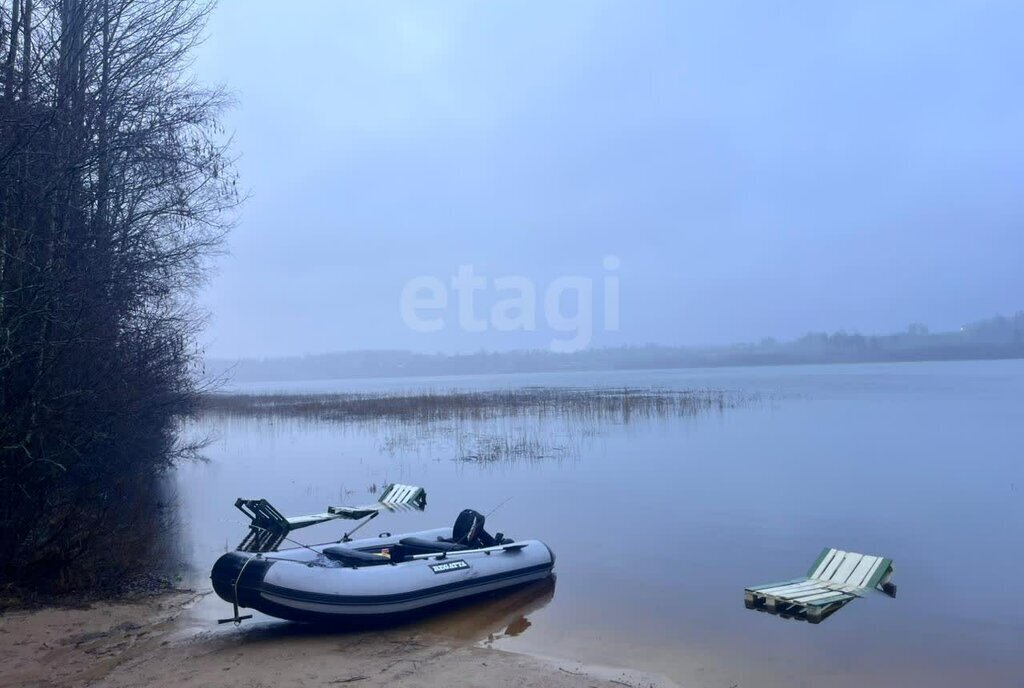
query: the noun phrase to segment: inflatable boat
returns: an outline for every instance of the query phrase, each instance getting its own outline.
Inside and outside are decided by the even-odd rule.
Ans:
[[[500,533],[492,535],[485,530],[485,516],[469,508],[461,512],[451,527],[393,535],[385,532],[375,537],[352,539],[352,533],[384,510],[425,505],[425,492],[413,486],[388,485],[377,505],[366,507],[333,507],[323,514],[287,519],[264,500],[238,500],[235,505],[251,518],[250,530],[236,551],[224,554],[215,562],[211,577],[216,594],[234,606],[234,616],[221,622],[238,622],[252,615],[240,616],[239,608],[249,608],[280,619],[311,622],[341,622],[391,618],[418,613],[441,605],[514,588],[551,577],[555,559],[552,550],[539,540],[515,540]],[[363,522],[336,542],[279,548],[293,529],[338,518],[362,518]]]

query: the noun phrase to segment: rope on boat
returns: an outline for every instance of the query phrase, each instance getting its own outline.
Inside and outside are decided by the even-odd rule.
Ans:
[[[251,614],[244,616],[239,616],[238,586],[245,569],[256,557],[255,556],[247,559],[243,564],[233,584],[233,617],[231,618],[218,620],[218,623],[234,622],[237,626],[243,620],[252,618]]]

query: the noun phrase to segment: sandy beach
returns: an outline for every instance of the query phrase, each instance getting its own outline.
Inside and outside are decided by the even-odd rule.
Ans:
[[[246,686],[416,686],[425,688],[463,686],[544,686],[554,688],[611,687],[666,688],[678,685],[664,678],[621,669],[581,665],[573,661],[534,657],[482,647],[479,640],[505,631],[518,620],[513,599],[508,606],[485,605],[480,619],[469,610],[432,621],[367,632],[330,631],[292,624],[198,625],[192,611],[205,594],[182,590],[123,602],[94,603],[80,608],[50,608],[8,612],[0,616],[0,688],[39,686]]]

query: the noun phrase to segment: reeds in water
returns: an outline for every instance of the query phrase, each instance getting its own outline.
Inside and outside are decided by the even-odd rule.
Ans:
[[[705,411],[724,410],[744,402],[749,397],[719,390],[679,390],[612,388],[562,388],[531,387],[496,391],[464,391],[360,394],[346,393],[315,394],[210,394],[203,398],[202,410],[217,415],[279,418],[297,418],[341,422],[378,421],[428,422],[459,420],[485,420],[502,417],[545,416],[584,420],[628,422],[632,419],[692,415]]]
[[[718,412],[749,402],[752,396],[716,390],[673,390],[661,389],[529,387],[494,391],[458,391],[360,394],[348,393],[312,394],[211,394],[203,399],[203,409],[209,416],[340,423],[371,427],[381,433],[380,447],[385,452],[398,455],[416,452],[425,447],[462,462],[483,464],[572,457],[579,453],[581,440],[598,435],[604,427],[651,420],[694,416],[707,412]]]

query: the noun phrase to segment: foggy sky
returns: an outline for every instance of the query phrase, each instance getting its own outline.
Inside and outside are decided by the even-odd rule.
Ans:
[[[544,320],[544,291],[561,276],[593,278],[594,345],[716,343],[797,336],[809,330],[892,331],[919,320],[937,329],[954,329],[969,320],[1024,309],[1024,133],[1023,5],[1011,2],[593,2],[309,2],[282,14],[280,2],[221,0],[194,68],[201,80],[227,84],[239,101],[224,123],[233,132],[243,186],[251,191],[215,277],[200,298],[212,314],[205,338],[209,355],[234,357],[377,348],[451,352],[548,346],[555,336]],[[496,277],[523,276],[537,288],[537,331],[467,331],[459,325],[457,293],[449,291],[441,330],[417,333],[404,323],[398,302],[405,284],[422,275],[449,283],[464,264],[489,280],[473,305],[486,322],[492,303],[505,297],[489,285]],[[619,330],[606,332],[601,324],[605,256],[618,258]]]

